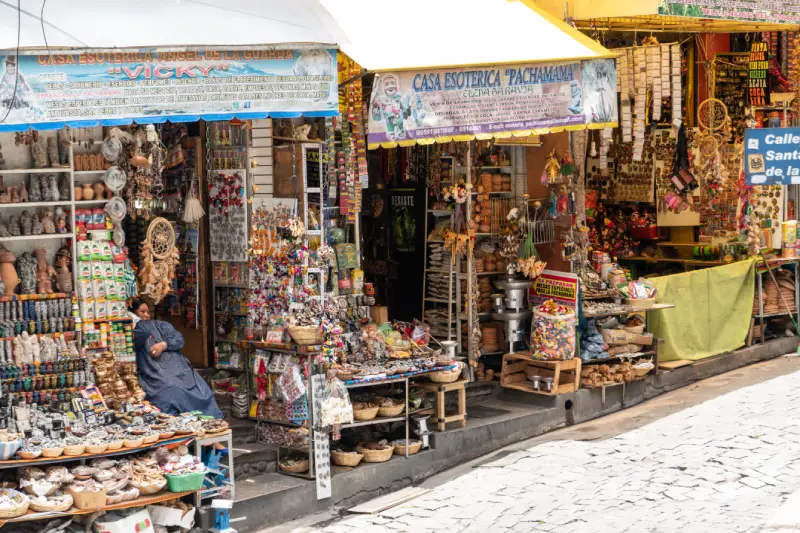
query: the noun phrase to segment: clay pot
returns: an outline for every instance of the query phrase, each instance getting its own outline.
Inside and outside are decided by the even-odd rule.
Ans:
[[[94,199],[95,192],[91,184],[85,182],[82,186],[82,195],[84,200],[90,200]]]
[[[75,201],[79,201],[83,199],[83,195],[81,186],[77,185],[74,188],[74,199]]]
[[[14,295],[16,288],[20,281],[13,262],[16,261],[16,256],[8,250],[3,250],[0,254],[0,279],[2,279],[5,289],[5,295],[8,296]]]
[[[98,182],[93,185],[94,193],[94,195],[96,199],[102,199],[104,195],[105,189],[106,188],[104,183],[102,182]]]
[[[131,157],[129,162],[133,166],[139,168],[143,168],[149,166],[149,160],[145,157],[141,155],[136,155]]]

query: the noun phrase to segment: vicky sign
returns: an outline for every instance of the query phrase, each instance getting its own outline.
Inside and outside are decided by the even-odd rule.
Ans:
[[[527,65],[506,65],[487,67],[395,72],[376,75],[370,105],[369,133],[368,140],[371,148],[380,144],[477,134],[488,134],[594,124],[615,125],[617,121],[616,74],[614,59],[593,60]]]
[[[800,184],[800,128],[774,128],[752,129],[745,129],[745,162],[746,184],[751,185],[779,185]]]
[[[49,125],[53,127],[83,121],[103,121],[107,125],[128,123],[134,119],[140,122],[163,122],[168,117],[181,117],[188,121],[216,114],[233,115],[242,118],[263,118],[267,116],[332,116],[338,113],[336,50],[320,49],[300,50],[213,50],[169,52],[150,50],[131,52],[104,52],[73,54],[0,56],[0,117],[7,116],[0,129],[14,129],[14,125]]]

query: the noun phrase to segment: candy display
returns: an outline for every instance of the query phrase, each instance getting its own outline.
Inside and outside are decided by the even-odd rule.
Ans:
[[[531,353],[534,359],[553,360],[568,360],[574,357],[576,340],[576,318],[573,310],[565,306],[558,304],[553,300],[547,300],[533,310],[533,323],[531,329]]]

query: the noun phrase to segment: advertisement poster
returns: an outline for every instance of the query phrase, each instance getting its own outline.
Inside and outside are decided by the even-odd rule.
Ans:
[[[415,252],[415,246],[417,229],[416,216],[416,190],[410,189],[395,189],[391,191],[390,202],[390,210],[391,228],[393,243],[396,250],[402,252]]]
[[[379,143],[467,134],[489,133],[600,123],[617,123],[616,72],[614,59],[595,60],[529,65],[519,65],[401,72],[376,75],[370,105],[368,142],[371,147]]]
[[[573,309],[577,309],[577,305],[579,281],[577,275],[569,273],[548,270],[544,270],[542,274],[537,278],[529,291],[529,302],[532,307],[539,305],[546,300],[553,299],[558,303]]]
[[[800,23],[800,3],[756,0],[661,0],[658,10],[658,14],[662,15],[729,20],[734,20],[775,23],[796,24]]]
[[[745,132],[745,169],[747,185],[781,185],[800,184],[800,128],[769,128],[757,129],[747,128]]]
[[[334,116],[338,111],[336,50],[310,49],[305,50],[216,50],[169,52],[105,52],[73,54],[38,55],[0,56],[0,117],[11,109],[3,125],[140,118],[170,116],[184,116],[192,120],[205,114],[305,112]]]

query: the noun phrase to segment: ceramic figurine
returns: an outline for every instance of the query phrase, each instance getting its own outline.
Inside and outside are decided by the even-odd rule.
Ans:
[[[15,294],[15,289],[19,283],[19,279],[14,264],[16,257],[10,250],[2,249],[0,252],[0,280],[1,278],[4,286],[4,293],[7,297]]]
[[[43,229],[44,234],[52,234],[56,233],[56,229],[55,224],[53,217],[53,212],[51,208],[47,207],[43,209],[40,215],[40,219]]]
[[[56,271],[53,266],[48,264],[46,260],[46,256],[47,252],[45,248],[35,249],[33,253],[37,263],[37,271],[38,293],[41,294],[49,294],[53,293],[52,286],[52,278],[56,275]]]
[[[93,186],[94,191],[94,195],[96,199],[102,199],[104,194],[105,188],[105,186],[103,182],[96,182]]]
[[[11,236],[20,236],[21,234],[19,219],[16,215],[12,215],[9,219],[8,229]]]
[[[45,168],[49,166],[49,160],[47,152],[40,139],[36,142],[31,143],[31,152],[33,163],[33,168]]]
[[[40,174],[32,174],[30,177],[30,181],[29,198],[31,202],[39,202],[42,198],[41,194],[40,179]]]
[[[20,288],[22,294],[33,294],[36,292],[37,284],[37,264],[36,259],[32,256],[30,252],[24,252],[18,261],[17,265],[21,279]]]
[[[58,165],[59,160],[59,156],[57,143],[57,139],[54,137],[49,137],[47,140],[47,152],[51,165],[54,166]]]
[[[56,269],[57,287],[60,293],[71,293],[73,288],[72,275],[70,271],[70,267],[72,263],[71,253],[69,247],[64,246],[56,253]]]
[[[63,135],[61,131],[57,133],[58,143],[58,157],[59,165],[63,167],[69,166],[69,147],[71,143],[70,135],[68,133]]]
[[[19,186],[19,196],[20,202],[28,202],[29,200],[29,193],[24,182],[22,182]]]
[[[70,185],[69,178],[67,174],[60,174],[58,180],[59,200],[68,200],[70,196]]]
[[[7,225],[0,218],[0,237],[7,237],[11,236]]]
[[[57,176],[55,174],[48,176],[48,184],[50,196],[47,200],[52,201],[59,201],[60,199]]]
[[[8,190],[10,203],[17,203],[20,201],[19,197],[19,193],[17,187],[9,187]]]
[[[37,235],[41,235],[43,232],[43,225],[40,220],[38,216],[33,216],[32,219],[32,235],[37,236]]]
[[[83,193],[82,195],[84,200],[90,200],[94,199],[94,189],[93,189],[91,184],[89,183],[85,183],[82,185],[83,189]]]
[[[77,184],[74,188],[74,197],[75,201],[81,201],[83,198],[82,192],[82,188],[78,185]]]
[[[56,223],[56,233],[62,234],[67,232],[67,226],[66,215],[61,207],[56,207],[55,213]]]
[[[20,220],[21,232],[23,236],[30,236],[32,233],[32,219],[30,215],[27,210],[24,210],[20,216]]]

